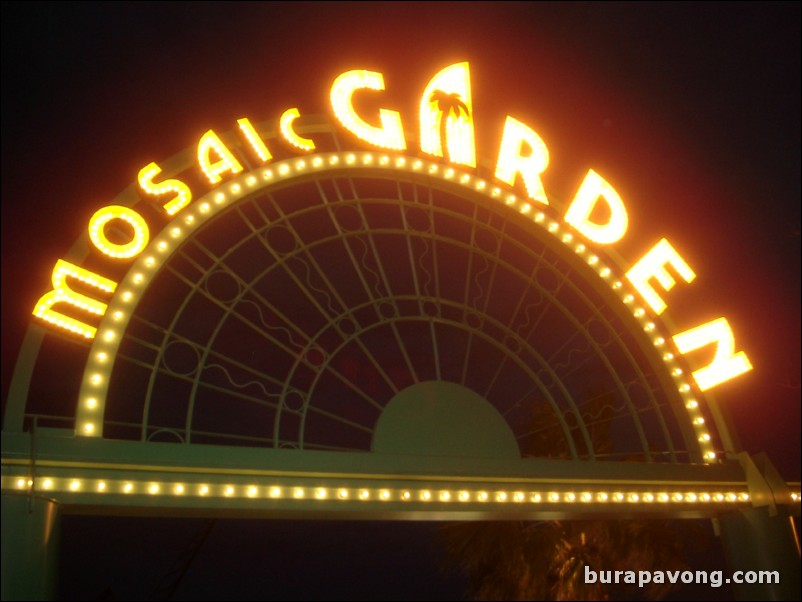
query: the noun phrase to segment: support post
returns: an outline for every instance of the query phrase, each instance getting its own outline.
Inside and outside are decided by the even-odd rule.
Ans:
[[[61,507],[56,501],[35,496],[8,493],[2,495],[2,582],[2,600],[55,600],[57,595]]]
[[[732,589],[736,600],[800,600],[800,554],[793,518],[781,510],[772,516],[769,507],[763,506],[729,513],[719,517],[719,529],[730,574]],[[758,578],[761,571],[776,572],[779,576],[779,583],[734,583],[734,571],[742,571],[745,578],[755,573]]]

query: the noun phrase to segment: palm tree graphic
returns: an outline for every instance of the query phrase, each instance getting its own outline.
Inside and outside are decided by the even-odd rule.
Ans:
[[[466,116],[470,115],[467,105],[461,100],[459,93],[448,93],[437,88],[431,95],[429,99],[430,103],[437,103],[437,108],[440,113],[439,131],[441,146],[445,159],[450,162],[450,154],[448,150],[447,141],[446,128],[449,115],[453,114],[455,118],[459,118],[463,111]]]

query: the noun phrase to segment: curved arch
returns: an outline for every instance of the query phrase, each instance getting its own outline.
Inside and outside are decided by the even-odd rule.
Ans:
[[[100,326],[87,363],[76,418],[76,435],[102,436],[103,399],[120,340],[141,294],[147,289],[147,284],[170,259],[185,235],[196,233],[202,224],[239,206],[238,202],[260,191],[276,191],[308,182],[315,182],[318,173],[360,176],[410,182],[438,190],[447,190],[456,194],[507,212],[510,220],[516,214],[532,218],[539,240],[572,267],[584,265],[586,279],[594,289],[610,288],[623,304],[612,308],[615,314],[627,316],[628,324],[637,324],[646,334],[627,326],[638,346],[649,351],[653,371],[661,383],[674,383],[670,404],[675,410],[689,418],[679,421],[691,456],[698,459],[700,446],[696,436],[708,430],[695,422],[701,417],[699,402],[684,374],[675,372],[683,369],[669,342],[656,333],[666,332],[657,319],[648,317],[644,309],[634,306],[634,297],[620,281],[614,280],[614,262],[590,251],[566,225],[541,213],[534,213],[529,205],[490,181],[436,162],[398,154],[367,152],[328,152],[275,162],[228,181],[197,200],[163,229],[128,270]],[[652,398],[652,406],[659,418],[665,440],[672,444],[658,402]],[[494,254],[472,248],[472,255],[490,261]],[[645,434],[640,434],[642,445],[648,454],[649,447]],[[90,421],[97,429],[90,433],[83,429]],[[589,267],[597,274],[597,280],[587,278]],[[211,345],[207,345],[200,365],[211,352]],[[630,403],[630,413],[637,415],[641,410]],[[423,238],[422,234],[403,232],[411,238]],[[493,261],[491,270],[496,270],[500,262]],[[436,296],[424,300],[438,304]],[[602,325],[607,317],[598,312]],[[620,344],[625,353],[629,351],[627,345]],[[630,354],[628,361],[638,363]],[[644,391],[650,391],[644,380]],[[397,235],[402,231],[387,230]],[[199,387],[196,377],[193,387]],[[632,384],[620,383],[621,388]],[[434,234],[432,240],[441,240]]]

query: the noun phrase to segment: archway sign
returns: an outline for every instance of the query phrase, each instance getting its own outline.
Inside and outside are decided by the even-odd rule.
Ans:
[[[799,512],[799,483],[785,483],[766,459],[740,454],[710,391],[752,369],[725,317],[677,328],[665,317],[673,287],[691,285],[695,270],[669,240],[660,237],[644,256],[625,262],[614,250],[629,228],[626,201],[603,175],[590,168],[569,203],[562,204],[545,190],[540,177],[549,166],[549,148],[534,129],[510,115],[499,125],[502,134],[492,167],[477,162],[470,66],[466,61],[443,68],[422,87],[418,119],[379,106],[392,95],[381,72],[356,69],[334,79],[324,116],[309,116],[289,107],[276,122],[255,124],[243,116],[230,133],[204,132],[196,146],[168,161],[143,165],[133,185],[95,212],[70,254],[54,262],[51,289],[37,301],[12,382],[2,435],[3,591],[13,579],[12,561],[45,568],[52,552],[53,522],[60,512],[380,519],[523,519],[652,516],[785,518]],[[23,539],[39,538],[41,547],[27,560],[13,546]]]

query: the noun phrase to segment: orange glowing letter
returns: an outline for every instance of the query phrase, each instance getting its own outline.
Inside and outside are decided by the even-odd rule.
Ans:
[[[674,267],[682,278],[690,284],[697,275],[664,237],[649,251],[627,272],[626,276],[641,295],[657,314],[661,314],[666,308],[666,304],[648,280],[653,276],[666,291],[670,290],[677,282],[664,267],[669,264]]]
[[[517,174],[521,175],[529,198],[545,205],[549,204],[540,176],[545,170],[549,162],[549,153],[545,144],[536,132],[521,122],[508,115],[506,120],[495,173],[496,178],[512,186]],[[528,153],[524,153],[525,147],[529,147]]]
[[[243,168],[231,151],[225,145],[213,130],[208,130],[201,138],[198,144],[197,155],[200,168],[212,184],[218,184],[222,179],[221,174],[228,172],[235,174],[241,172]],[[212,150],[219,158],[216,162],[212,163],[210,156]]]
[[[609,183],[591,168],[587,174],[567,211],[564,219],[590,240],[602,244],[610,244],[618,241],[624,236],[628,225],[628,217],[626,209],[619,195]],[[606,224],[600,224],[590,220],[591,215],[599,200],[605,200],[611,214]]]
[[[40,298],[33,312],[35,316],[55,326],[80,335],[88,339],[94,338],[97,329],[81,321],[51,309],[56,303],[65,303],[71,305],[75,308],[101,317],[107,309],[107,305],[84,294],[72,290],[67,282],[67,277],[74,278],[86,286],[95,288],[106,293],[113,293],[116,288],[116,283],[66,261],[59,259],[54,267],[52,274],[53,290],[47,293]]]
[[[726,319],[722,317],[674,336],[673,339],[682,355],[713,343],[717,344],[715,355],[710,364],[693,372],[693,376],[701,390],[707,390],[744,373],[752,369],[752,365],[743,350],[735,354],[734,336]]]
[[[166,194],[173,193],[176,195],[171,199],[162,205],[168,215],[173,215],[189,204],[192,199],[192,194],[188,185],[181,181],[176,179],[168,179],[159,183],[154,183],[153,180],[162,170],[156,163],[152,162],[140,170],[138,176],[138,182],[142,190],[149,195],[160,196]]]
[[[446,67],[432,78],[424,90],[420,105],[421,151],[439,157],[444,157],[443,144],[448,149],[448,161],[472,167],[476,167],[473,113],[468,62],[463,62]]]
[[[364,121],[357,113],[353,106],[352,97],[355,92],[360,89],[384,90],[384,82],[382,73],[363,70],[353,70],[342,74],[336,78],[331,88],[330,97],[333,112],[342,125],[360,139],[372,145],[393,150],[406,150],[406,144],[400,113],[381,108],[379,114],[382,127],[373,126]]]

